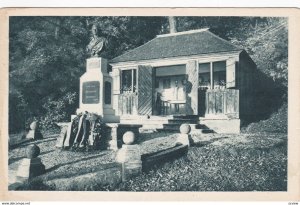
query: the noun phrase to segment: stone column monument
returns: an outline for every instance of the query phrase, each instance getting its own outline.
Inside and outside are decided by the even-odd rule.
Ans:
[[[109,72],[108,67],[108,62],[106,58],[99,57],[100,52],[102,52],[105,47],[107,43],[106,39],[102,37],[97,37],[97,28],[93,24],[91,41],[87,47],[87,51],[90,53],[91,57],[87,59],[86,66],[86,72],[80,78],[80,97],[79,108],[77,109],[77,113],[84,112],[94,113],[100,115],[104,122],[119,122],[119,117],[115,115],[112,104],[112,78]]]

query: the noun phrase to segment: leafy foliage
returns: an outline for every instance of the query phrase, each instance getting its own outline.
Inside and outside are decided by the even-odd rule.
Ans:
[[[258,133],[262,132],[277,133],[287,133],[287,123],[288,119],[287,112],[288,114],[287,106],[288,108],[287,103],[284,103],[278,111],[273,113],[270,117],[269,119],[263,120],[259,122],[254,122],[250,124],[242,129],[242,132],[249,133]]]

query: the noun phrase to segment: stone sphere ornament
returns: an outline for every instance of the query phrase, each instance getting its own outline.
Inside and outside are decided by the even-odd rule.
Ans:
[[[183,134],[189,134],[191,130],[191,128],[189,124],[182,124],[180,127],[180,133]]]
[[[30,129],[33,130],[37,130],[38,128],[38,121],[35,121],[30,124]]]
[[[40,148],[35,144],[28,146],[28,148],[26,150],[26,154],[27,158],[32,159],[37,157],[40,153]]]
[[[126,145],[130,145],[133,144],[134,140],[135,142],[135,135],[132,131],[128,131],[124,133],[123,137],[123,141]]]

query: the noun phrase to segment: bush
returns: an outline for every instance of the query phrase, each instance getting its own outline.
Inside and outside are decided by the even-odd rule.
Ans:
[[[43,107],[46,111],[45,115],[40,117],[39,119],[41,128],[44,129],[49,129],[57,127],[55,123],[65,121],[70,121],[70,115],[75,113],[76,105],[77,107],[76,99],[78,98],[78,94],[75,92],[68,92],[68,93],[57,100],[54,99],[50,97],[47,98],[45,103],[44,103]]]
[[[248,133],[268,132],[285,133],[287,133],[288,123],[287,124],[288,114],[288,107],[286,102],[285,104],[283,104],[279,110],[271,115],[269,119],[259,121],[259,122],[252,123],[250,124],[246,127],[242,128],[241,132]]]

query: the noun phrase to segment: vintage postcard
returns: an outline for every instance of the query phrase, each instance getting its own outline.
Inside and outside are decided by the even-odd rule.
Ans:
[[[72,9],[60,8],[12,8],[1,10],[1,148],[1,200],[88,200],[124,201],[128,200],[193,201],[201,200],[278,201],[300,201],[299,166],[299,68],[300,43],[298,39],[300,10],[290,8],[233,8],[105,8]]]

